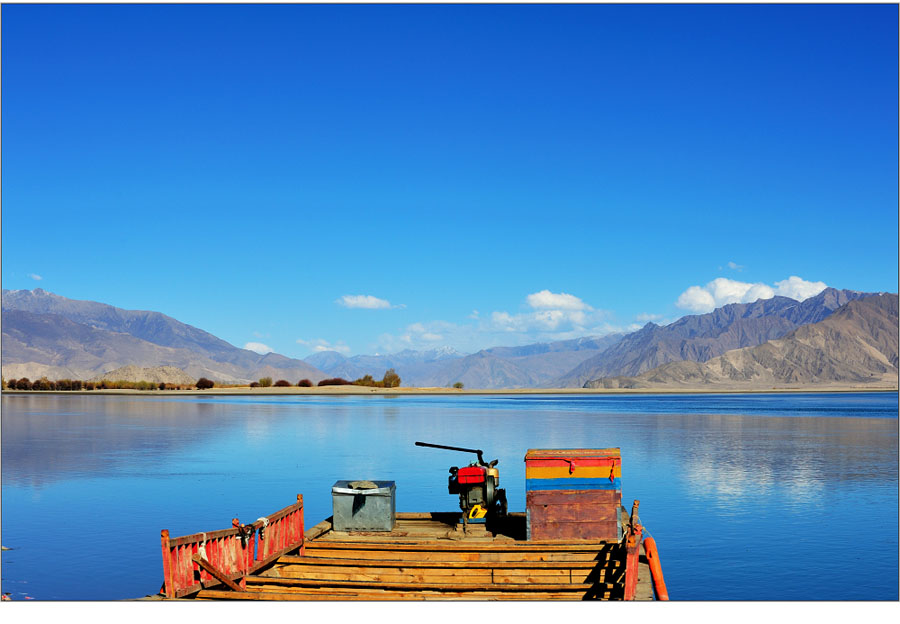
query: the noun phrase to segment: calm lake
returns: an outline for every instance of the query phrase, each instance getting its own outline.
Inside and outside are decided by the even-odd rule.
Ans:
[[[2,546],[2,590],[16,600],[107,600],[133,598],[155,593],[163,583],[159,531],[168,528],[173,536],[230,527],[233,516],[247,523],[290,504],[303,493],[307,529],[331,515],[331,486],[339,479],[395,480],[398,511],[458,511],[458,499],[446,493],[447,468],[468,463],[475,455],[413,446],[416,441],[484,449],[486,460],[496,459],[511,511],[525,511],[524,456],[528,448],[621,447],[623,505],[640,498],[640,517],[655,538],[672,600],[898,600],[898,396],[890,393],[835,394],[583,396],[573,395],[402,397],[184,397],[12,395],[2,396]]]

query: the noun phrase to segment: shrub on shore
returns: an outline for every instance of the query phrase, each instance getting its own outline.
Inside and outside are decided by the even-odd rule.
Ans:
[[[23,377],[17,381],[16,389],[21,390],[32,390],[32,383],[27,377]]]
[[[274,384],[275,387],[291,387],[291,385],[289,381],[282,379],[278,379]]]
[[[401,380],[399,376],[392,367],[385,374],[383,380],[383,387],[388,388],[394,388],[400,386]]]
[[[259,386],[264,387],[268,387],[272,386],[272,378],[270,377],[264,377],[259,379]]]
[[[303,379],[299,381],[298,380],[297,386],[300,387],[311,387],[313,386],[312,382],[308,379]]]
[[[249,387],[252,388],[260,387],[260,383],[255,381],[249,384]]]
[[[462,389],[464,388],[464,384],[461,382],[455,382],[452,387],[458,389]]]
[[[317,385],[321,387],[322,386],[352,385],[352,382],[342,378],[330,378],[321,380]]]
[[[214,382],[204,377],[197,380],[196,385],[197,389],[203,390],[204,389],[209,389],[214,387]]]

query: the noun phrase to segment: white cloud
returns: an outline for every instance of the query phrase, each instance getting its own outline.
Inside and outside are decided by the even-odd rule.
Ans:
[[[573,295],[565,293],[553,293],[548,290],[544,290],[536,293],[530,294],[525,298],[528,305],[535,309],[576,310],[592,309],[579,298]]]
[[[270,352],[274,352],[272,348],[262,343],[256,342],[247,342],[243,348],[249,350],[253,351],[259,354],[265,354]]]
[[[434,348],[437,341],[463,352],[473,352],[495,346],[516,346],[535,343],[565,340],[587,336],[601,336],[611,333],[625,331],[624,327],[612,325],[606,321],[611,316],[608,311],[595,309],[576,296],[565,293],[555,293],[545,290],[525,296],[524,311],[517,313],[499,310],[484,314],[474,309],[467,317],[470,321],[458,324],[441,321],[418,322],[407,326],[397,334],[386,333],[380,336],[377,343],[372,345],[369,349],[390,353],[405,349],[425,350]]]
[[[350,347],[346,345],[343,341],[338,341],[333,344],[323,339],[315,339],[309,341],[297,338],[296,343],[306,346],[315,353],[326,351],[335,351],[346,355],[350,353]]]
[[[727,264],[728,268],[733,269],[731,270],[741,271],[744,267],[743,265],[739,265],[733,261],[729,261]]]
[[[700,312],[706,312],[710,311],[716,307],[716,301],[712,294],[699,286],[691,286],[686,291],[681,294],[676,302],[676,306],[683,309]]]
[[[601,310],[596,310],[576,296],[565,293],[552,293],[548,289],[527,295],[525,303],[535,311],[516,314],[511,314],[505,311],[493,311],[490,317],[489,327],[497,331],[521,333],[533,332],[584,331],[587,326],[606,318],[608,313]]]
[[[662,319],[662,315],[658,314],[643,313],[636,315],[635,320],[641,322],[656,321]]]
[[[816,295],[828,287],[824,282],[810,282],[802,279],[796,276],[792,276],[787,279],[775,283],[776,289],[776,294],[792,298],[800,301]]]
[[[32,273],[27,275],[29,276],[28,277],[32,279],[37,281],[41,281],[43,279],[42,276]]]
[[[344,295],[335,301],[340,305],[348,308],[371,309],[386,309],[392,307],[389,301],[369,295]],[[400,307],[402,306],[392,306],[394,307]]]
[[[799,300],[805,299],[819,293],[827,287],[823,282],[809,282],[794,276],[776,283],[774,287],[761,283],[748,283],[719,277],[703,286],[691,286],[680,295],[675,303],[677,307],[699,313],[705,313],[722,306],[733,303],[747,303],[762,299],[768,299],[778,295],[784,296]]]

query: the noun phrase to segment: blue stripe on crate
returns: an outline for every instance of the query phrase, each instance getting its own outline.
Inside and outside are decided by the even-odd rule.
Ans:
[[[598,479],[590,478],[564,478],[560,479],[526,479],[526,491],[555,490],[621,490],[621,485],[620,478],[615,478],[612,482],[607,478]]]

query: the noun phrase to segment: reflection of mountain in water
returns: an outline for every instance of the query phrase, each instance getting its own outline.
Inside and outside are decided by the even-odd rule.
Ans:
[[[129,473],[139,468],[141,461],[163,461],[170,457],[189,452],[191,446],[204,446],[221,438],[234,435],[234,426],[243,427],[248,440],[264,435],[271,422],[268,418],[234,418],[240,411],[235,406],[202,401],[150,400],[144,398],[71,396],[62,401],[56,396],[22,395],[2,397],[2,479],[4,484],[39,486],[62,479],[82,477],[92,478]]]
[[[786,489],[800,500],[817,496],[823,488],[837,487],[846,482],[897,482],[897,464],[875,463],[883,469],[873,471],[872,456],[896,457],[898,448],[897,421],[893,419],[814,417],[808,418],[786,417],[707,416],[700,421],[692,416],[666,416],[666,424],[677,430],[685,442],[683,468],[687,479],[718,495],[720,501],[729,496],[753,497],[770,495],[775,488]],[[692,428],[703,435],[691,436],[688,431]]]
[[[463,461],[463,457],[419,453],[405,437],[423,435],[443,442],[473,445],[512,458],[535,444],[559,448],[598,445],[594,410],[614,408],[605,401],[558,403],[544,406],[527,401],[471,401],[467,403],[403,401],[302,401],[303,405],[215,400],[155,400],[142,397],[17,395],[2,397],[2,472],[4,485],[42,485],[64,479],[130,476],[145,467],[178,466],[185,476],[205,474],[206,458],[227,455],[226,470],[265,470],[267,454],[289,437],[303,442],[312,461],[322,460],[347,473],[361,470],[345,463],[354,456],[371,470],[391,473],[412,465],[441,472],[446,462]],[[678,397],[678,407],[686,413],[641,414],[639,404],[650,410],[662,397],[633,398],[629,402],[637,411],[626,414],[603,413],[602,443],[627,447],[635,462],[650,462],[667,456],[690,480],[722,494],[764,492],[782,484],[801,492],[826,482],[881,480],[896,481],[896,459],[887,475],[860,468],[876,454],[896,458],[898,441],[895,418],[845,418],[816,415],[815,408],[833,414],[833,402],[810,404],[799,399],[781,398],[776,403],[811,416],[715,415],[694,413],[715,398],[709,397]],[[432,488],[431,477],[405,482],[407,489]],[[465,433],[475,422],[494,423],[482,434]],[[506,460],[506,479],[518,479],[518,469]],[[740,397],[735,395],[726,398],[730,409],[739,409]],[[579,408],[570,412],[544,412],[566,406]],[[394,435],[379,429],[388,424]]]

